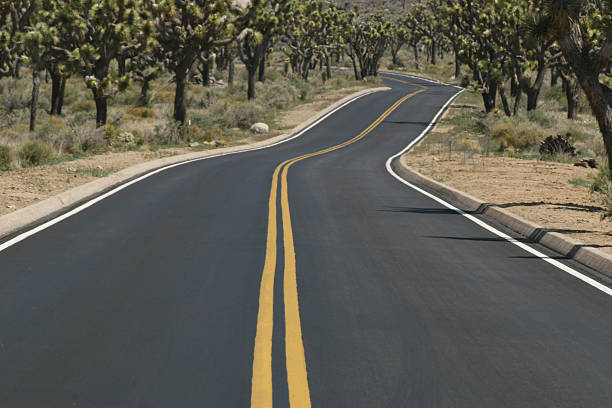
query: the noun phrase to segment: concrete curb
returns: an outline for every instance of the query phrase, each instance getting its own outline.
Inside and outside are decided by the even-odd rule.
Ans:
[[[422,175],[404,164],[400,158],[393,163],[393,169],[405,179],[430,191],[449,201],[465,212],[475,214],[481,214],[494,220],[524,237],[530,242],[538,243],[560,254],[566,258],[574,260],[595,270],[607,276],[612,278],[612,256],[600,250],[586,246],[558,233],[515,215],[500,207],[486,202],[458,190],[435,181],[428,177]]]
[[[239,153],[269,146],[283,141],[290,138],[338,107],[356,97],[370,93],[389,90],[389,87],[377,87],[356,92],[341,99],[294,128],[290,133],[281,135],[261,141],[243,145],[191,153],[160,159],[135,165],[103,178],[78,186],[39,202],[0,217],[0,238],[5,237],[29,226],[53,217],[71,207],[112,189],[132,179],[167,166],[196,159],[200,159],[222,155]]]

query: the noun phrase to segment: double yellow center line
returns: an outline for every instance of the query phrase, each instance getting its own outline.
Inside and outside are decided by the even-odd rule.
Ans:
[[[252,379],[251,408],[273,408],[272,358],[274,283],[277,260],[277,207],[279,176],[280,174],[281,194],[280,192],[284,253],[284,285],[285,345],[287,378],[290,406],[294,408],[310,408],[311,404],[301,326],[299,307],[294,243],[288,194],[287,173],[293,164],[311,157],[322,155],[342,148],[361,140],[373,130],[404,102],[415,95],[424,91],[425,88],[407,95],[398,100],[375,121],[357,136],[341,144],[312,153],[299,156],[285,161],[277,166],[273,174],[269,200],[269,208],[266,253],[260,289],[259,306],[255,341]]]

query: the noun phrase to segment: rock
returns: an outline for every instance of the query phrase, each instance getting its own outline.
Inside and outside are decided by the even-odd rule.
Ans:
[[[103,170],[103,167],[100,165],[99,165],[95,167],[97,168],[95,169],[102,170]]]
[[[592,158],[585,158],[580,161],[575,163],[574,162],[574,166],[588,168],[597,168],[598,163],[596,159]]]
[[[15,206],[13,205],[7,205],[6,208],[11,209],[15,208]]]
[[[189,147],[196,147],[200,146],[200,143],[198,142],[191,142],[193,143],[189,143]]]
[[[583,161],[587,163],[588,163],[589,167],[592,168],[597,168],[598,164],[596,159],[592,158],[584,158]]]
[[[72,167],[68,168],[69,173],[70,172],[74,172],[73,173],[77,171],[77,169],[73,167]]]
[[[270,132],[269,131],[269,127],[267,124],[263,123],[255,123],[250,127],[251,132],[259,134],[266,133]]]

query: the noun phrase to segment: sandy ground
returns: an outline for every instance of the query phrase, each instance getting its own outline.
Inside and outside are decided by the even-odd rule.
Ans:
[[[169,156],[191,152],[202,147],[196,148],[179,148],[165,149],[154,152],[146,151],[138,151],[103,154],[75,160],[67,161],[56,164],[0,172],[0,215],[6,214],[74,187],[108,175],[139,163]],[[367,87],[356,87],[331,91],[315,96],[313,102],[300,105],[293,109],[282,113],[277,122],[277,129],[272,129],[270,135],[256,136],[242,140],[237,144],[242,144],[278,135],[298,125],[333,103],[354,92],[359,91]]]
[[[479,154],[455,152],[449,157],[448,151],[441,146],[432,144],[427,145],[427,138],[416,150],[403,156],[402,160],[410,167],[431,178],[465,192],[489,203],[494,203],[524,218],[567,235],[580,242],[612,254],[612,221],[601,220],[605,211],[597,194],[590,191],[586,185],[598,171],[568,164],[517,159],[508,157],[484,157]],[[439,128],[436,132],[444,133],[449,130]]]

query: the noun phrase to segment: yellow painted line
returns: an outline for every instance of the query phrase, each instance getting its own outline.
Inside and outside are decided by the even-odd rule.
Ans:
[[[269,408],[273,407],[272,384],[272,363],[273,309],[274,281],[277,257],[277,193],[279,166],[274,173],[270,192],[266,252],[265,260],[260,287],[260,292],[256,334],[255,341],[252,380],[251,407],[264,408]]]
[[[287,177],[289,168],[297,162],[343,148],[360,140],[372,131],[405,101],[427,89],[423,88],[399,99],[360,134],[345,142],[316,152],[299,156],[285,161],[278,165],[274,171],[270,193],[266,254],[260,289],[259,307],[255,342],[252,381],[251,408],[273,408],[272,386],[272,353],[274,282],[277,252],[276,243],[277,238],[276,205],[278,190],[278,177],[281,170],[281,209],[283,229],[284,261],[284,294],[286,363],[290,405],[291,408],[310,408],[311,404],[301,326],[299,307],[295,252],[289,202]]]
[[[413,84],[415,83],[405,81],[390,77],[386,76],[385,79],[394,81],[405,84],[410,85],[421,87],[423,86],[416,84]]]

